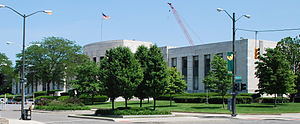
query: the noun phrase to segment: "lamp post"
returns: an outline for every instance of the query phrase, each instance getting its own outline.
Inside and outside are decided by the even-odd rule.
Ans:
[[[29,14],[28,15],[19,13],[19,12],[12,8],[11,7],[0,4],[0,8],[7,8],[11,10],[23,18],[23,39],[22,56],[22,69],[20,82],[22,86],[22,96],[21,113],[21,119],[25,120],[25,113],[24,109],[25,97],[25,87],[24,82],[25,84],[24,80],[25,74],[25,26],[26,18],[40,12],[47,13],[48,15],[52,15],[52,11],[50,10],[37,11],[33,13]]]
[[[235,106],[236,102],[236,95],[237,95],[234,87],[235,85],[235,68],[236,70],[235,64],[236,66],[235,56],[236,52],[235,51],[235,34],[236,30],[235,25],[236,22],[243,17],[245,17],[249,19],[250,17],[250,15],[243,15],[236,19],[235,17],[235,13],[232,14],[232,16],[225,10],[221,8],[217,8],[218,13],[219,12],[223,11],[232,19],[233,25],[233,34],[232,47],[233,57],[233,61],[234,65],[233,63],[232,78],[232,100],[231,104],[232,112],[232,117],[235,117],[237,115],[236,112]]]

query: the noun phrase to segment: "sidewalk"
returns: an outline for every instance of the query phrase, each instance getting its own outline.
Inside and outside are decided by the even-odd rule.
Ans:
[[[214,114],[196,113],[185,113],[176,112],[172,113],[175,114],[177,116],[190,116],[202,118],[220,118],[235,119],[239,119],[256,120],[300,120],[300,113],[289,113],[279,114],[267,115],[269,114],[263,115],[257,115],[243,114],[239,114],[235,117],[231,117],[231,115],[229,114]]]
[[[173,112],[171,113],[175,116],[168,117],[164,117],[164,116],[152,118],[150,117],[144,117],[124,118],[114,118],[95,116],[83,116],[74,114],[70,114],[69,117],[80,118],[91,119],[95,119],[111,121],[120,122],[133,122],[137,123],[150,122],[192,122],[208,120],[226,120],[235,119],[254,120],[285,120],[289,121],[300,120],[300,113],[279,114],[277,115],[250,115],[242,114],[238,115],[235,117],[231,117],[231,115],[229,114],[216,114],[196,113],[187,113],[177,112]]]
[[[45,124],[43,123],[31,120],[24,120],[12,119],[6,118],[4,119],[8,120],[8,124]],[[5,124],[7,124],[0,121],[0,124],[3,124],[1,123]]]

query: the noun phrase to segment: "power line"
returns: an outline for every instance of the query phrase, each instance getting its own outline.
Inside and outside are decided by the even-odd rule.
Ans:
[[[289,31],[300,30],[300,28],[295,28],[291,29],[281,29],[267,30],[257,30],[243,29],[236,29],[239,30],[253,32],[274,32],[285,31]]]

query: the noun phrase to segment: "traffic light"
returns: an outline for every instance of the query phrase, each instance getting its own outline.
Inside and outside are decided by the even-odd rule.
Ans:
[[[255,48],[255,54],[254,58],[257,59],[258,59],[258,57],[260,54],[260,48]]]
[[[247,85],[244,83],[242,83],[241,86],[241,91],[246,90],[247,89]]]
[[[240,83],[235,83],[234,86],[234,90],[236,91],[240,91]]]

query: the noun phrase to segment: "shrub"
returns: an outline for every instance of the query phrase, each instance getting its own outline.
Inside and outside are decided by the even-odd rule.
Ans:
[[[36,99],[43,99],[41,98],[45,99],[49,99],[53,100],[59,98],[61,96],[39,96],[34,99],[38,100]]]
[[[7,93],[6,94],[6,98],[11,99],[16,95],[14,95]],[[0,95],[0,98],[4,98],[5,97],[4,93],[3,95]]]
[[[21,101],[22,100],[22,96],[20,95],[15,95],[15,97],[14,95],[12,99],[14,99],[16,101]]]
[[[76,96],[75,91],[73,88],[72,90],[68,90],[68,95],[73,97]]]
[[[73,105],[67,104],[69,105],[62,105],[48,106],[42,106],[38,105],[34,107],[34,109],[45,110],[51,111],[56,110],[90,110],[90,108],[86,106],[81,106]]]
[[[219,96],[219,94],[217,93],[185,93],[181,94],[173,94],[172,97],[173,97],[172,99],[180,97],[182,98],[185,97],[191,97],[189,98],[194,97],[204,97],[209,96],[207,97],[215,96]],[[170,95],[168,94],[166,94],[161,96],[157,99],[160,100],[168,100],[170,99]]]
[[[70,98],[69,96],[59,96],[61,97],[57,98],[58,101],[62,101],[62,102]]]
[[[60,89],[53,89],[55,90],[51,90],[47,92],[47,95],[52,94],[53,94],[58,91],[63,91]]]
[[[252,101],[252,97],[246,96],[237,96],[236,99],[236,104],[250,104]],[[214,96],[210,98],[209,99],[209,103],[212,104],[222,104],[222,97],[220,96]],[[225,96],[224,98],[224,102],[226,103],[228,102],[227,99],[230,98],[230,99],[233,97],[229,96]]]
[[[165,95],[161,95],[161,96],[156,99],[158,100],[169,100],[170,98],[170,94],[163,94]],[[172,99],[179,96],[183,96],[186,94],[172,94]]]
[[[69,93],[67,92],[63,92],[59,94],[62,96],[69,96]]]
[[[47,105],[52,101],[54,100],[48,99],[44,99],[42,98],[40,99],[35,100],[35,104],[38,105]]]
[[[84,104],[91,104],[92,102],[92,97],[90,96],[85,95],[81,95],[79,98],[81,99]],[[109,99],[108,98],[107,96],[103,96],[97,95],[98,96],[94,96],[94,102],[105,102]]]
[[[187,97],[175,97],[174,100],[176,103],[204,103],[206,99],[205,97],[194,97],[191,96]]]
[[[114,110],[110,109],[100,109],[96,110],[95,115],[162,115],[171,114],[171,112],[170,111],[154,110],[147,108],[118,108]]]
[[[47,91],[38,91],[34,93],[35,98],[36,97],[41,96],[46,96],[47,95]]]
[[[275,101],[275,97],[263,97],[261,98],[258,99],[262,102],[260,103],[274,103]],[[288,103],[289,101],[289,99],[284,97],[277,97],[277,103]]]

